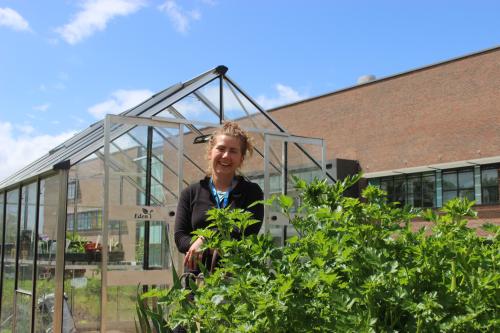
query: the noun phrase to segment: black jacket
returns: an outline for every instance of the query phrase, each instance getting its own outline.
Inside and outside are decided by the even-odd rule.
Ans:
[[[207,227],[209,223],[206,219],[206,212],[211,208],[216,207],[216,203],[210,191],[209,182],[210,178],[205,178],[189,186],[182,191],[177,208],[175,223],[175,242],[179,251],[185,253],[190,249],[192,237],[192,231]],[[263,192],[257,184],[251,182],[238,175],[238,183],[230,193],[227,204],[234,208],[241,208],[253,213],[254,218],[261,221],[248,227],[245,232],[246,235],[258,233],[262,224],[263,216],[263,205],[261,204],[248,208],[249,205],[258,200],[263,200]]]

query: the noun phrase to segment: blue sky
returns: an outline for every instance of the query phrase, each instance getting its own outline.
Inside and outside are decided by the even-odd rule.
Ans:
[[[230,76],[266,108],[287,103],[354,85],[359,76],[367,74],[383,77],[496,46],[500,40],[500,1],[427,1],[327,1],[269,0],[265,1],[211,0],[62,0],[43,1],[22,0],[0,0],[0,178],[4,178],[80,130],[103,117],[105,113],[120,112],[172,84],[189,79],[220,64],[228,66]]]

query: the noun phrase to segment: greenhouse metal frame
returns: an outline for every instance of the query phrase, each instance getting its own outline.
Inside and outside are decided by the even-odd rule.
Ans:
[[[39,332],[105,331],[110,327],[119,332],[134,331],[135,300],[139,284],[144,290],[151,286],[167,286],[171,283],[172,267],[182,271],[182,255],[175,250],[172,240],[177,199],[184,187],[204,176],[206,161],[206,145],[199,144],[226,120],[236,121],[252,135],[255,145],[255,156],[244,163],[243,174],[263,188],[265,199],[278,192],[293,195],[292,176],[308,179],[323,177],[334,180],[325,170],[325,145],[322,139],[295,136],[287,132],[231,79],[226,75],[227,67],[219,66],[191,80],[171,86],[138,105],[118,115],[110,115],[81,132],[0,183],[0,234],[1,248],[0,291],[0,331]],[[266,207],[263,231],[272,233],[277,242],[282,242],[295,231],[274,207]]]

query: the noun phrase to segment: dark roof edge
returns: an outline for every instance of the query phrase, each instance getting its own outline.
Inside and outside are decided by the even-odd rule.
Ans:
[[[318,95],[298,101],[286,104],[279,106],[266,110],[266,112],[270,112],[307,102],[318,99],[328,96],[359,88],[378,83],[384,81],[396,78],[417,72],[448,64],[453,62],[462,60],[468,58],[473,57],[500,50],[500,45],[486,49],[476,52],[467,54],[449,59],[443,61],[420,67],[415,68],[407,71],[394,74],[377,79],[366,83],[353,85],[333,91]]]

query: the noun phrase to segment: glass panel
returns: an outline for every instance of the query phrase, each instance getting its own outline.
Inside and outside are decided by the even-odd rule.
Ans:
[[[194,93],[195,95],[205,107],[209,108],[211,111],[210,117],[212,117],[212,114],[217,114],[217,118],[216,123],[219,123],[218,117],[220,108],[220,79],[216,79],[200,88]],[[226,89],[224,89],[224,104],[226,104],[227,94]]]
[[[34,265],[35,228],[36,216],[36,182],[22,188],[21,207],[20,236],[18,278],[18,289],[21,289],[30,292],[32,291],[32,284]]]
[[[314,178],[321,179],[325,178],[321,168],[322,156],[321,152],[322,150],[320,145],[304,144],[297,144],[290,142],[286,145],[288,150],[287,157],[287,195],[294,197],[297,209],[299,200],[298,195],[294,189],[295,185],[293,178],[294,176],[303,179],[307,182],[311,182]],[[316,164],[312,161],[316,161]]]
[[[394,192],[393,199],[395,202],[399,202],[402,206],[406,204],[406,200],[405,196],[406,188],[405,179],[401,177],[398,177],[394,178]]]
[[[32,299],[30,295],[26,295],[21,293],[17,293],[16,298],[16,317],[15,332],[31,332],[31,315]]]
[[[467,189],[474,188],[474,184],[473,171],[471,170],[469,171],[462,171],[458,173],[458,178],[459,188],[462,189]]]
[[[170,267],[170,256],[167,237],[168,229],[168,225],[161,221],[150,221],[150,231],[149,254],[149,268],[166,268]]]
[[[203,95],[191,93],[169,107],[165,110],[158,114],[158,116],[168,118],[184,118],[193,121],[200,121],[212,123],[220,123],[218,104],[209,104]],[[218,93],[218,88],[212,91]],[[218,86],[218,82],[213,84]],[[209,94],[206,91],[205,94]],[[212,96],[210,100],[213,100]]]
[[[382,178],[380,184],[380,188],[388,193],[387,194],[388,201],[393,201],[393,182],[392,178]]]
[[[64,289],[66,297],[63,301],[63,311],[64,325],[68,330],[75,326],[78,332],[93,331],[98,331],[100,326],[101,286],[101,276],[100,269],[96,265],[80,264],[66,264],[65,271],[65,278]]]
[[[184,168],[184,187],[190,183],[185,179],[199,179],[205,174],[196,162],[205,163],[205,145],[193,145],[193,140],[199,133],[197,128],[186,126],[185,134],[179,132],[179,128],[174,124],[158,127],[137,126],[111,143],[114,149],[111,156],[109,195],[110,203],[107,275],[107,300],[104,304],[107,326],[118,332],[129,331],[134,327],[135,304],[138,285],[163,285],[169,282],[171,262],[168,235],[169,231],[167,221],[145,221],[135,212],[144,212],[148,207],[139,207],[145,205],[155,206],[152,212],[160,212],[177,203],[179,190],[179,155],[180,139],[185,140],[185,165],[191,166],[188,171]],[[148,130],[152,135],[151,168],[151,178],[147,180],[148,156]],[[201,95],[197,97],[197,103],[202,103],[205,97]],[[151,197],[146,197],[149,183],[151,187]],[[145,261],[146,249],[148,254],[146,265]],[[149,234],[149,247],[147,241],[146,234]],[[164,216],[168,218],[168,211]]]
[[[249,115],[256,114],[258,110],[245,96],[238,92],[236,88],[228,82],[226,80],[224,83],[224,119],[229,120],[234,120],[248,117]]]
[[[483,203],[491,203],[496,202],[499,200],[489,194],[484,191],[486,187],[494,189],[490,193],[498,192],[499,183],[498,182],[498,175],[499,169],[495,168],[491,169],[482,169],[481,172],[481,184],[483,188]]]
[[[470,200],[471,201],[475,200],[475,194],[474,189],[467,189],[465,190],[460,190],[459,193],[459,197],[464,198],[466,198]]]
[[[423,199],[422,206],[425,207],[434,207],[435,205],[435,196],[436,192],[435,185],[435,176],[433,175],[427,175],[422,178],[422,185]]]
[[[242,173],[258,182],[257,179],[262,179],[261,188],[264,189],[263,185],[264,169],[264,134],[254,132],[249,134],[252,139],[254,147],[254,151],[252,156],[247,156],[243,164]],[[275,140],[271,140],[270,145],[270,163],[270,174],[280,174],[282,169],[281,165],[282,151],[282,143]],[[280,185],[276,185],[279,186],[272,191],[279,191]]]
[[[162,128],[156,127],[153,132],[153,146],[151,166],[152,177],[151,182],[151,205],[163,205],[176,203],[178,199],[179,187],[179,176],[178,172],[179,164],[178,151],[180,134],[178,129],[168,128]]]
[[[486,187],[482,189],[482,200],[483,204],[487,204],[498,203],[499,201],[499,192],[498,187]]]
[[[269,138],[269,162],[268,166],[270,175],[269,182],[269,195],[276,194],[280,194],[286,191],[286,194],[294,198],[296,208],[299,203],[299,199],[295,190],[295,182],[293,178],[296,177],[309,182],[315,178],[323,179],[324,175],[321,168],[321,146],[310,144],[298,144],[289,141],[285,138],[270,137]],[[295,231],[292,225],[283,226],[274,222],[273,217],[281,211],[277,206],[268,207],[269,225],[269,229],[274,239],[277,244],[282,244],[287,236],[295,234]],[[259,170],[255,168],[253,181],[259,177]],[[257,166],[258,162],[253,165]]]
[[[455,172],[447,172],[442,174],[442,186],[444,191],[455,190],[456,190],[458,186],[457,181],[457,173]]]
[[[108,297],[106,305],[106,315],[107,325],[120,332],[127,332],[134,327],[135,303],[138,284],[145,285],[164,285],[169,281],[171,272],[165,270],[171,267],[170,244],[168,237],[168,226],[166,221],[150,221],[149,254],[149,264],[150,270],[143,270],[145,221],[121,221],[119,230],[115,228],[110,232],[110,244],[112,248],[109,253],[108,276]],[[114,245],[119,238],[123,246],[113,250]],[[121,253],[120,258],[113,258]]]
[[[186,186],[203,178],[208,167],[207,152],[208,143],[200,143],[194,144],[194,139],[203,135],[210,135],[215,130],[212,128],[197,129],[193,127],[197,131],[195,132],[190,130],[185,132],[183,136],[184,157],[183,170],[183,186]]]
[[[408,204],[413,206],[416,207],[421,207],[422,205],[422,180],[419,175],[418,177],[410,177],[408,180]]]
[[[64,292],[67,297],[63,302],[63,308],[64,326],[69,327],[77,326],[78,331],[97,330],[100,325],[100,319],[101,277],[100,273],[102,233],[102,207],[104,195],[103,187],[104,175],[103,152],[101,151],[90,156],[72,167],[69,173],[69,184],[73,183],[78,184],[74,198],[68,200],[67,211],[66,242],[64,284]],[[133,188],[133,193],[125,199],[136,202],[135,187],[128,187],[129,183],[116,181],[109,190],[119,194],[125,188]],[[118,144],[112,147],[112,157],[116,168],[127,160],[125,156],[121,152]],[[37,321],[37,325],[47,325],[51,323],[47,314],[50,308],[40,312],[40,317]],[[54,288],[52,280],[46,280],[47,290],[44,294],[46,302],[50,302],[51,297],[49,290]],[[38,273],[41,280],[44,275],[51,275],[54,266],[49,266],[45,272]],[[46,223],[55,230],[57,224],[55,218]],[[134,141],[131,137],[127,137],[128,142],[132,145]],[[121,140],[121,144],[127,140]],[[51,265],[56,263],[49,261]]]
[[[135,307],[137,296],[137,286],[131,285],[126,286],[108,286],[107,291],[106,321],[109,328],[112,328],[112,332],[135,332],[134,327],[134,320],[137,316]]]
[[[54,176],[41,181],[39,197],[40,202],[39,215],[38,240],[38,256],[36,266],[36,277],[37,281],[35,298],[37,302],[35,308],[35,332],[49,332],[53,327],[53,313],[55,302],[55,276],[56,254],[56,240],[57,230],[58,206],[59,176]]]
[[[145,204],[146,178],[147,148],[147,127],[143,126],[139,126],[134,128],[111,142],[110,147],[110,175],[109,198],[111,205],[141,205]]]
[[[4,266],[2,292],[1,291],[2,299],[1,317],[0,324],[1,322],[0,331],[9,331],[12,324],[14,300],[15,261],[16,255],[17,226],[18,222],[18,210],[19,190],[13,190],[7,193],[6,219],[5,232],[4,257]]]
[[[443,191],[443,204],[452,199],[457,197],[457,191]]]
[[[271,140],[269,147],[269,155],[270,185],[270,194],[281,194],[284,190],[283,183],[284,163],[282,162],[283,150],[283,143],[279,140]]]
[[[228,102],[225,106],[228,110],[225,114],[225,119],[231,119],[238,122],[243,128],[251,128],[268,129],[278,131],[280,130],[270,121],[270,119],[255,106],[241,93],[233,85],[226,81],[226,86],[231,92],[232,96],[227,97]]]

